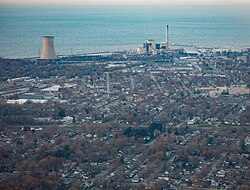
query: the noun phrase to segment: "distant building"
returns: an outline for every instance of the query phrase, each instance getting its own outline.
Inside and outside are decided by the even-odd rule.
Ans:
[[[215,98],[219,96],[223,93],[227,93],[228,92],[228,88],[225,86],[221,87],[208,87],[200,88],[196,88],[196,91],[201,93],[203,94],[207,94],[211,97]]]
[[[157,43],[156,41],[152,39],[147,39],[149,40],[145,40],[144,44],[143,42],[143,47],[138,47],[137,50],[137,54],[151,54],[153,55],[161,53],[162,51],[166,51],[166,43],[164,42]]]
[[[228,93],[234,95],[246,94],[250,94],[250,89],[245,86],[235,86],[228,88]]]
[[[30,77],[18,77],[20,78],[16,78],[8,79],[7,82],[19,82],[24,81],[30,79]]]
[[[39,99],[17,99],[15,100],[7,100],[7,102],[5,103],[10,104],[24,104],[28,102],[35,103],[45,103],[49,100]]]
[[[136,50],[137,54],[150,54],[154,55],[159,54],[163,52],[166,52],[166,48],[167,50],[169,46],[169,33],[168,35],[169,28],[167,24],[166,29],[166,42],[161,42],[157,43],[155,40],[151,39],[145,40],[144,44],[143,42],[143,47],[138,47]]]
[[[53,85],[53,86],[46,88],[42,89],[41,92],[50,92],[48,93],[53,92],[58,92],[61,87],[60,85]]]
[[[244,55],[240,55],[242,56],[237,56],[236,60],[240,62],[247,63],[248,61],[248,56]]]

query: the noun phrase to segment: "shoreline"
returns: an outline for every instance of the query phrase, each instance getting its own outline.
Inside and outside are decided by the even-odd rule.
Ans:
[[[95,51],[81,52],[77,51],[76,53],[70,54],[71,53],[56,54],[60,57],[82,56],[86,56],[98,54],[113,53],[121,52],[125,52],[136,53],[136,48],[142,46],[142,44],[136,44],[138,45],[132,44],[130,45],[123,45],[117,46],[119,45],[111,46],[102,46],[99,50],[95,48],[93,48],[97,50]],[[197,49],[197,50],[204,49],[215,51],[234,51],[239,52],[242,50],[244,50],[250,48],[250,44],[249,46],[238,46],[240,47],[232,46],[206,46],[200,45],[178,44],[172,44],[170,47],[170,49],[175,49],[179,47],[183,48],[184,47],[189,47]],[[0,55],[0,58],[3,59],[35,59],[40,58],[37,56],[23,56],[19,57],[13,56],[3,57],[5,56]]]

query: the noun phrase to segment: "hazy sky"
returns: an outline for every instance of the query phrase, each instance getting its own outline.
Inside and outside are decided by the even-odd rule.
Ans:
[[[108,5],[143,5],[141,6],[150,5],[245,5],[250,6],[250,0],[0,0],[0,5],[53,5],[101,5],[99,6]]]

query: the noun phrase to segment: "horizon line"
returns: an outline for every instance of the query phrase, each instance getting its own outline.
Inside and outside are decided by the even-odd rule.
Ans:
[[[147,7],[168,6],[188,6],[186,7],[192,6],[199,7],[206,6],[221,7],[234,6],[239,7],[243,6],[250,5],[250,1],[246,0],[238,1],[223,0],[203,1],[203,2],[195,0],[190,0],[183,2],[182,3],[183,0],[167,2],[163,2],[160,0],[156,0],[153,2],[150,0],[144,0],[144,3],[139,0],[132,0],[113,2],[113,0],[107,0],[103,2],[96,2],[96,0],[89,0],[82,2],[75,0],[69,2],[65,0],[58,3],[57,1],[53,0],[47,0],[36,2],[29,2],[29,0],[23,0],[15,2],[16,0],[4,0],[0,0],[0,6],[9,7],[16,7],[21,6],[21,7],[25,6],[29,7],[38,6],[51,6],[55,7],[56,6],[61,7],[68,6],[72,7],[76,6],[97,7],[118,7],[122,6],[131,7]]]

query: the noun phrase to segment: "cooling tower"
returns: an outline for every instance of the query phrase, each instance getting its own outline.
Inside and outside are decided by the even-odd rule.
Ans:
[[[42,53],[40,59],[48,60],[49,59],[57,59],[54,47],[54,36],[43,36],[43,44]]]

